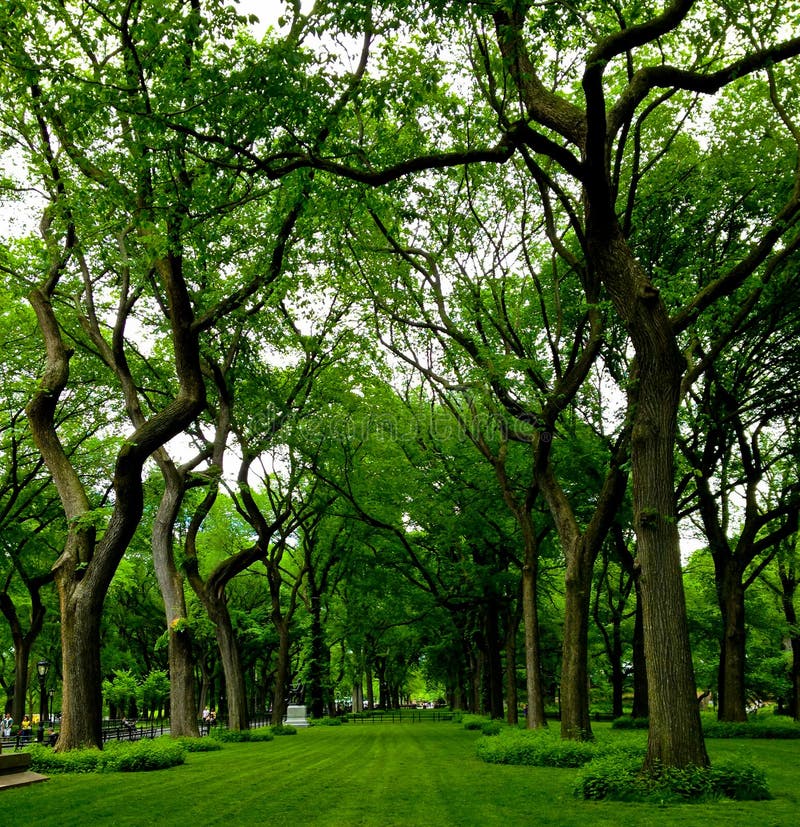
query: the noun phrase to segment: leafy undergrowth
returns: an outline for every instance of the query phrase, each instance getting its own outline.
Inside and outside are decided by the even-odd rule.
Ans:
[[[800,739],[800,723],[786,716],[767,714],[754,717],[744,722],[731,722],[719,721],[714,717],[704,715],[702,719],[704,736],[710,738],[756,738],[779,739]]]
[[[649,803],[653,804],[703,802],[726,798],[742,801],[771,799],[764,772],[752,765],[741,761],[721,762],[710,767],[692,766],[680,769],[663,767],[654,772],[646,773],[642,771],[642,760],[619,754],[598,757],[586,766],[579,775],[575,788],[576,796],[586,799]]]
[[[713,713],[704,713],[701,717],[704,736],[708,738],[794,739],[800,739],[800,723],[786,716],[767,714],[752,717],[742,722],[719,721]],[[634,718],[624,716],[613,721],[612,728],[616,730],[647,729],[649,722],[647,718]]]
[[[331,727],[342,726],[344,722],[343,718],[335,717],[326,717],[328,716],[317,719],[309,720],[309,726],[327,726]]]
[[[492,738],[482,737],[477,744],[477,755],[488,763],[519,765],[535,767],[581,768],[574,794],[583,799],[652,803],[703,802],[726,798],[744,801],[769,799],[770,795],[764,772],[744,761],[722,761],[710,767],[689,767],[684,769],[662,768],[649,774],[642,771],[646,747],[641,732],[623,733],[610,740],[582,741],[562,740],[556,730],[517,730],[509,728]]]
[[[273,734],[277,736],[281,736],[296,735],[298,730],[294,726],[286,724],[282,724],[278,725],[274,725],[270,727]]]
[[[209,737],[218,741],[230,743],[235,742],[264,742],[273,740],[275,736],[272,728],[268,727],[255,729],[235,730],[231,730],[221,726],[212,727]]]
[[[38,744],[31,747],[31,770],[45,774],[106,772],[125,772],[158,770],[183,764],[188,750],[181,739],[172,739],[165,737],[149,740],[143,740],[132,742],[110,742],[104,750],[92,749],[74,750],[62,753],[55,752],[49,748]]]
[[[508,728],[495,737],[481,739],[477,746],[477,755],[486,762],[491,763],[546,767],[580,767],[593,759],[601,748],[593,741],[577,741],[561,739],[556,731],[548,729],[540,730],[520,730]],[[619,745],[612,748],[617,751],[627,748],[623,745]],[[637,744],[634,749],[641,753],[641,747]]]

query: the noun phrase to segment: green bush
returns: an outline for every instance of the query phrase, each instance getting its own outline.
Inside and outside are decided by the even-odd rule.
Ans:
[[[49,775],[61,773],[87,773],[96,772],[103,753],[97,749],[87,749],[77,750],[61,753],[54,752],[52,748],[36,744],[28,748],[31,756],[31,767],[33,771]]]
[[[161,737],[156,739],[131,742],[112,742],[102,751],[102,758],[98,766],[98,771],[107,772],[126,772],[158,770],[180,765],[185,762],[186,750],[179,742],[168,737]]]
[[[196,753],[216,751],[222,749],[222,745],[218,740],[205,737],[201,738],[185,737],[171,739],[182,746],[186,752],[192,753]]]
[[[645,717],[641,718],[633,718],[629,716],[622,716],[622,717],[614,719],[611,726],[612,729],[622,729],[626,730],[633,729],[648,729],[649,725],[649,719]]]
[[[212,727],[209,737],[222,742],[258,742],[271,741],[275,736],[270,727],[265,727],[256,729],[236,730],[231,730],[221,726]]]
[[[296,727],[286,724],[280,724],[269,727],[273,734],[277,736],[281,736],[296,735],[298,731]]]
[[[592,759],[597,751],[597,746],[592,742],[564,740],[548,730],[529,730],[523,731],[507,728],[496,737],[480,739],[477,745],[477,756],[488,763],[534,766],[565,767],[577,767],[582,766]]]
[[[132,771],[140,771],[160,769],[183,764],[187,751],[181,740],[162,737],[152,740],[146,739],[138,741],[113,741],[108,743],[102,751],[95,749],[82,749],[59,753],[38,744],[31,747],[31,767],[34,771],[46,774]]]
[[[492,720],[484,723],[481,728],[482,735],[493,736],[499,735],[504,728],[504,726],[499,720]]]
[[[663,768],[651,773],[645,773],[641,767],[642,759],[621,752],[614,754],[610,753],[593,760],[579,774],[575,789],[576,795],[584,799],[655,803],[697,802],[727,798],[738,800],[762,800],[770,798],[764,773],[750,764],[725,762],[709,767]]]
[[[472,714],[465,714],[461,716],[460,721],[465,729],[470,730],[481,730],[483,726],[489,720],[485,717]]]
[[[319,719],[316,719],[309,721],[309,725],[314,726],[340,726],[344,723],[343,719],[339,717],[335,717],[331,718],[326,716]]]
[[[702,715],[703,735],[710,738],[752,738],[795,739],[800,738],[800,723],[786,716],[766,715],[754,717],[744,722],[731,722],[719,721],[710,715]]]

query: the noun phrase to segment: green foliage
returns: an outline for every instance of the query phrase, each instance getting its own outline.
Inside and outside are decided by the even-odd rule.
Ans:
[[[460,718],[460,723],[462,723],[464,729],[477,731],[482,729],[487,722],[487,717],[470,714],[465,714]]]
[[[276,736],[285,736],[296,735],[298,731],[297,728],[291,725],[283,724],[275,725],[270,727],[272,733]]]
[[[592,742],[563,740],[555,733],[548,730],[524,731],[508,729],[495,737],[480,739],[477,745],[477,756],[487,763],[533,766],[566,767],[579,767],[592,760],[599,748]]]
[[[309,726],[341,726],[344,722],[343,718],[336,717],[332,718],[327,716],[322,718],[314,720],[309,721]]]
[[[630,730],[631,729],[648,729],[649,725],[649,718],[634,718],[630,716],[623,716],[612,721],[612,729]]]
[[[89,773],[98,771],[99,765],[103,754],[100,750],[92,749],[74,750],[62,753],[54,752],[53,749],[36,743],[29,748],[31,756],[31,767],[33,771],[49,775],[61,773]]]
[[[155,739],[145,739],[133,742],[110,742],[102,752],[102,759],[98,766],[98,771],[107,772],[130,772],[163,769],[184,764],[187,751],[182,744],[166,736]]]
[[[243,742],[264,742],[273,740],[275,736],[271,728],[250,729],[240,730],[231,730],[221,726],[216,726],[211,729],[210,738],[215,739],[224,743]]]
[[[204,737],[202,738],[181,737],[173,739],[178,744],[188,753],[201,753],[218,751],[223,748],[222,743],[216,739]]]
[[[145,739],[133,742],[109,742],[103,751],[92,749],[73,750],[61,753],[55,752],[51,748],[36,744],[29,749],[32,757],[31,767],[34,771],[46,774],[105,772],[126,772],[162,769],[183,764],[188,750],[184,742],[192,739],[183,739],[179,740],[162,737],[155,739]]]
[[[492,736],[499,735],[504,728],[504,724],[497,720],[492,720],[484,723],[481,727],[482,734],[486,736]]]
[[[724,798],[739,800],[765,800],[771,798],[764,772],[745,762],[725,762],[709,767],[661,768],[649,774],[641,770],[641,760],[622,753],[605,755],[593,761],[579,774],[574,793],[583,799],[626,801],[653,803],[699,802]]]
[[[710,715],[703,715],[702,722],[704,735],[708,738],[740,738],[795,739],[800,738],[800,723],[786,716],[772,715],[757,716],[745,722],[732,722],[720,721]]]

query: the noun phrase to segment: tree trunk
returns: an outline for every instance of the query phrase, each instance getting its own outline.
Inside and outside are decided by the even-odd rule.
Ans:
[[[242,730],[248,728],[247,702],[245,682],[238,645],[226,603],[214,601],[208,613],[215,626],[215,632],[220,654],[225,683],[225,702],[227,709],[228,727],[233,730]]]
[[[321,616],[322,610],[321,595],[317,592],[315,582],[310,570],[308,582],[310,597],[311,615],[310,646],[311,650],[308,669],[309,688],[311,703],[311,714],[313,718],[323,718],[325,711],[325,679],[330,671],[330,656],[325,644],[324,633]]]
[[[538,570],[538,555],[536,546],[527,543],[522,573],[523,617],[525,636],[525,652],[527,704],[526,725],[528,729],[547,727],[544,708],[544,694],[541,670],[537,588]]]
[[[14,686],[14,692],[12,704],[12,717],[16,727],[26,713],[26,699],[28,687],[28,674],[30,658],[30,646],[23,640],[18,641],[14,636],[14,673],[15,677]]]
[[[173,737],[198,736],[198,714],[195,693],[194,664],[185,598],[184,581],[175,564],[173,550],[173,536],[175,523],[184,492],[183,481],[177,470],[159,462],[165,483],[165,488],[154,523],[151,541],[155,571],[164,604],[168,637],[168,648],[170,691],[170,732]]]
[[[504,715],[503,673],[500,637],[498,625],[498,608],[495,601],[489,601],[485,608],[484,617],[484,639],[486,647],[486,679],[488,691],[488,710],[492,719],[502,719]]]
[[[277,726],[282,724],[287,710],[287,699],[289,692],[290,668],[289,652],[290,646],[288,623],[273,620],[279,639],[273,696],[272,725]]]
[[[102,696],[99,690],[102,680],[100,657],[100,632],[102,609],[102,598],[96,596],[85,584],[85,580],[75,583],[71,576],[67,576],[59,585],[61,617],[61,638],[63,654],[62,717],[58,742],[56,748],[60,750],[102,746]],[[57,582],[62,576],[56,571]]]
[[[564,549],[567,562],[565,584],[565,600],[562,654],[562,669],[560,689],[561,709],[561,737],[569,739],[592,740],[589,704],[588,647],[588,629],[590,612],[592,559],[583,548]],[[575,545],[582,546],[581,540],[575,539]]]
[[[607,214],[598,225],[590,221],[587,235],[592,259],[630,333],[636,355],[635,385],[631,400],[633,404],[631,454],[634,518],[637,541],[649,696],[650,724],[646,767],[667,766],[708,765],[698,709],[685,606],[674,490],[674,451],[681,378],[685,364],[659,294],[647,280],[622,237],[615,219]]]
[[[717,591],[723,625],[718,676],[718,720],[723,721],[747,721],[745,681],[745,652],[746,632],[745,625],[744,588],[739,567],[731,556],[720,557],[721,562],[717,572]]]
[[[516,726],[518,722],[518,698],[516,669],[517,643],[517,637],[521,613],[517,610],[507,612],[507,623],[505,641],[506,706],[506,719],[509,724]]]
[[[780,592],[781,602],[785,618],[790,629],[797,630],[798,618],[794,603],[794,597],[797,589],[798,579],[795,573],[794,556],[794,550],[788,562],[780,558],[778,564],[779,579],[781,587]],[[790,641],[792,653],[792,664],[790,674],[791,685],[790,714],[795,721],[800,720],[800,635],[795,631],[791,634]]]

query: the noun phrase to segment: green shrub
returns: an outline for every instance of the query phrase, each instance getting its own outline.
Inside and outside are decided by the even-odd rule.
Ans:
[[[261,742],[273,740],[274,734],[269,726],[256,729],[236,730],[231,730],[221,726],[217,726],[212,729],[209,737],[222,742]]]
[[[470,730],[481,730],[483,726],[488,720],[486,717],[472,714],[463,714],[460,719],[460,721],[465,729]]]
[[[155,739],[130,742],[112,742],[102,751],[102,758],[98,766],[98,770],[104,772],[126,772],[158,770],[180,765],[185,762],[186,752],[185,748],[177,741],[168,737],[163,737]]]
[[[138,741],[110,741],[102,751],[95,749],[82,749],[59,753],[49,748],[38,745],[31,746],[31,767],[34,771],[46,774],[132,771],[140,771],[160,769],[183,764],[187,751],[181,740],[164,736],[153,740],[145,739]]]
[[[89,749],[75,750],[62,753],[55,752],[51,748],[36,744],[30,747],[29,751],[31,755],[31,769],[36,772],[50,775],[60,773],[89,773],[97,771],[103,753],[97,749]]]
[[[614,719],[611,726],[612,729],[648,729],[649,725],[649,718],[633,718],[629,716],[622,716],[622,717]]]
[[[196,753],[216,751],[222,749],[222,744],[216,739],[204,737],[200,738],[186,737],[180,737],[171,739],[182,746],[186,752],[192,753]]]
[[[548,730],[529,730],[523,731],[507,728],[496,737],[480,739],[477,746],[477,756],[488,763],[534,766],[565,767],[579,767],[592,760],[598,749],[593,742],[563,740]]]
[[[800,738],[800,723],[785,716],[768,715],[756,716],[744,722],[731,722],[719,721],[709,715],[702,715],[703,735],[710,738],[752,738],[795,739]]]
[[[500,734],[504,727],[504,726],[499,720],[490,720],[492,721],[487,721],[482,724],[481,729],[482,734],[488,736],[495,736]]]
[[[322,718],[309,721],[309,725],[316,726],[341,726],[344,722],[343,718],[338,717],[334,717],[332,718],[327,716]]]
[[[723,763],[710,767],[663,768],[647,774],[641,768],[642,759],[620,752],[615,754],[609,753],[594,760],[583,769],[576,780],[575,794],[585,799],[656,803],[697,802],[727,798],[738,800],[763,800],[770,797],[764,773],[753,766],[745,763]]]
[[[277,736],[281,736],[296,735],[298,731],[296,727],[286,724],[280,724],[269,727],[273,734]]]

